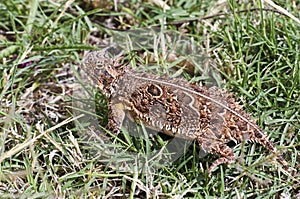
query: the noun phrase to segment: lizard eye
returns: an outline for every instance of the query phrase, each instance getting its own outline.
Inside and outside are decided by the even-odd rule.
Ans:
[[[96,64],[97,69],[98,68],[102,68],[104,64],[103,63],[102,61],[98,61]]]

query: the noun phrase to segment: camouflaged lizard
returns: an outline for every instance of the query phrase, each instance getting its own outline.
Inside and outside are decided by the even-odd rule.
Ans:
[[[257,124],[250,117],[234,99],[231,95],[219,88],[215,87],[208,88],[189,83],[186,79],[172,78],[165,76],[160,76],[150,73],[134,71],[129,64],[120,64],[118,59],[111,58],[106,48],[102,50],[89,52],[83,59],[83,69],[109,101],[109,120],[107,128],[111,131],[117,133],[121,130],[122,123],[126,115],[135,120],[142,123],[147,127],[157,130],[166,134],[191,140],[197,140],[202,149],[209,153],[220,155],[220,158],[214,161],[208,170],[209,174],[220,164],[231,164],[235,159],[233,151],[226,143],[232,140],[237,141],[254,141],[259,143],[276,156],[279,163],[283,165],[284,169],[288,170],[287,163],[279,153],[267,136]]]

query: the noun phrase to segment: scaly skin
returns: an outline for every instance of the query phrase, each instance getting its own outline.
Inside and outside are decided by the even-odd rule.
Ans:
[[[231,95],[220,89],[215,87],[210,88],[202,87],[190,83],[184,79],[172,78],[164,76],[159,76],[149,73],[142,73],[132,70],[129,65],[120,63],[109,56],[106,48],[105,50],[89,52],[84,58],[83,63],[83,69],[87,73],[94,83],[107,98],[109,102],[109,118],[108,129],[116,133],[120,131],[122,123],[125,117],[125,111],[129,113],[131,117],[148,127],[162,132],[168,135],[179,137],[192,140],[197,140],[199,144],[206,152],[222,156],[211,164],[208,171],[209,175],[220,164],[231,164],[235,159],[233,151],[225,144],[231,140],[238,141],[255,141],[262,145],[277,157],[278,162],[282,164],[284,169],[288,170],[287,162],[278,153],[278,151],[268,139],[266,135],[256,123],[250,119],[249,114],[245,113],[240,105],[236,103]]]

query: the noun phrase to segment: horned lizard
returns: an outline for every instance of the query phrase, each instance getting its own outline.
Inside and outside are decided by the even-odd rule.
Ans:
[[[227,144],[230,140],[239,141],[255,141],[262,145],[277,157],[278,162],[282,164],[284,169],[288,169],[287,163],[262,130],[250,117],[234,99],[231,95],[219,88],[215,87],[208,88],[189,83],[186,79],[171,78],[144,72],[137,72],[130,67],[129,64],[120,64],[120,60],[110,57],[107,48],[102,50],[89,52],[83,59],[83,69],[109,101],[109,120],[107,128],[111,131],[117,133],[121,130],[121,125],[126,115],[142,123],[147,127],[160,131],[166,134],[192,140],[197,140],[202,149],[209,153],[220,155],[221,157],[213,162],[208,171],[209,175],[219,164],[230,164],[236,159],[232,150]]]

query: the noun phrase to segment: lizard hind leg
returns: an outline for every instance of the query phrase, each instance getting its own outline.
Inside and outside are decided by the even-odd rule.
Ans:
[[[211,175],[212,172],[218,165],[223,164],[229,165],[230,164],[234,162],[235,158],[234,154],[231,148],[224,143],[220,141],[217,141],[209,139],[198,138],[199,145],[206,151],[213,154],[220,155],[221,155],[221,157],[214,161],[211,165],[208,170],[208,174]]]

